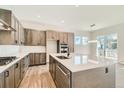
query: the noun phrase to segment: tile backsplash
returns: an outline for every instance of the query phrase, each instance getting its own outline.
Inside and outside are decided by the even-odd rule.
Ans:
[[[19,51],[19,46],[15,45],[0,45],[0,57],[11,56],[15,56]]]

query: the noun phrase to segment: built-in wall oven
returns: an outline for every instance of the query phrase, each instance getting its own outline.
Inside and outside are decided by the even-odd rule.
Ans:
[[[57,53],[67,53],[68,51],[68,44],[64,43],[60,43],[58,39],[57,44]]]

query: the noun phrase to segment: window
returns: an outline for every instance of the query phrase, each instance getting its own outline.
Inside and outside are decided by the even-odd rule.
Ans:
[[[81,36],[75,36],[75,43],[76,45],[80,45],[81,43]]]
[[[113,58],[117,59],[117,34],[115,33],[112,34],[103,36],[98,36],[97,39],[99,42],[97,44],[97,48],[96,53],[97,51],[97,56],[102,56],[106,58]]]
[[[87,45],[88,43],[88,37],[82,37],[82,43],[83,45]]]
[[[88,37],[80,36],[75,36],[75,44],[78,45],[87,45],[88,43]]]

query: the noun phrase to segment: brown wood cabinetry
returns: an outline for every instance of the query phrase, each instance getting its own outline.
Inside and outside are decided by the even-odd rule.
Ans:
[[[57,40],[58,38],[58,33],[54,31],[46,31],[47,39],[48,40]]]
[[[59,32],[59,39],[61,44],[67,44],[68,42],[68,33],[66,32]]]
[[[51,56],[50,57],[49,70],[50,73],[55,83],[57,88],[67,88],[71,87],[71,74],[70,70],[69,70],[61,64]]]
[[[31,53],[30,56],[30,66],[37,65],[46,64],[46,53]]]
[[[25,41],[25,45],[31,45],[32,43],[32,34],[30,29],[24,29],[24,35]]]
[[[25,63],[24,65],[24,59],[22,59],[21,62],[21,79],[23,79],[25,72],[24,67]]]
[[[18,20],[10,10],[0,9],[0,19],[5,22],[7,23],[5,24],[7,24],[15,30],[16,31],[8,31],[0,30],[0,44],[3,45],[16,45],[21,44],[21,40],[20,42],[21,38],[20,40],[20,35],[23,36],[24,36],[24,34],[19,32],[23,32],[22,29],[23,31],[22,27],[23,28]],[[23,41],[24,43],[24,40]]]
[[[68,42],[69,50],[70,52],[74,52],[74,33],[68,33]]]
[[[14,68],[15,73],[14,76],[15,74],[14,78],[15,78],[14,82],[15,80],[15,87],[18,87],[21,81],[21,62],[20,61],[14,65],[15,70]]]
[[[14,88],[14,66],[13,66],[9,68],[4,72],[4,76],[5,82],[4,81],[5,84],[5,88]]]
[[[3,88],[4,86],[4,73],[1,73],[0,76],[0,88]]]
[[[39,31],[31,29],[25,29],[25,45],[34,46],[45,46],[46,44],[46,33],[43,31]]]
[[[0,73],[0,88],[15,88],[13,87],[17,88],[19,85],[24,76],[26,71],[27,71],[29,64],[29,55],[25,57],[12,66],[2,73]]]
[[[34,54],[32,52],[30,55],[30,65],[29,63],[30,66],[34,65]]]
[[[55,60],[50,56],[49,68],[49,72],[50,72],[53,79],[54,80],[55,80],[56,70],[56,60]]]
[[[39,36],[40,34],[40,44],[38,45],[45,46],[46,46],[46,32],[44,31],[40,31]]]

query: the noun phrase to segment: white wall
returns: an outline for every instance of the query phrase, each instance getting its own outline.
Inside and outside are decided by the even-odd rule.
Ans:
[[[79,46],[75,45],[75,53],[85,54],[89,54],[90,53],[90,49],[89,45],[85,46]],[[75,37],[77,35],[81,36],[85,36],[89,38],[90,40],[90,33],[85,31],[79,31],[75,32]]]
[[[23,53],[23,52],[30,53],[40,53],[41,52],[45,53],[46,51],[46,47],[44,46],[20,46],[19,49],[20,47],[20,51],[18,52]]]
[[[124,24],[117,24],[119,25],[109,27],[107,28],[102,29],[95,31],[91,33],[91,39],[97,39],[95,38],[99,35],[104,35],[113,33],[117,33],[118,35],[118,61],[124,61],[124,56],[123,58],[124,53],[123,48],[124,50]],[[91,52],[90,56],[92,59],[96,59],[96,44],[91,44],[90,48],[90,52]]]

